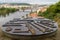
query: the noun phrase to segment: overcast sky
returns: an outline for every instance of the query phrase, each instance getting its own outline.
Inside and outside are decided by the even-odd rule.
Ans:
[[[0,0],[0,3],[27,3],[38,4],[46,4],[55,3],[60,0]]]

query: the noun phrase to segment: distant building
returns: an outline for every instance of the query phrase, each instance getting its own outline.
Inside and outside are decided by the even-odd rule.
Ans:
[[[37,10],[37,14],[39,11],[43,12],[47,10],[48,6],[43,6],[45,7],[41,7]]]
[[[33,6],[25,5],[14,5],[6,4],[2,4],[1,6],[0,4],[0,8],[4,7],[7,8],[18,8],[25,7],[29,7],[29,8]]]

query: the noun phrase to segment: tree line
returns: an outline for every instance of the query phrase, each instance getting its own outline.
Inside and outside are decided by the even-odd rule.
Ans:
[[[18,11],[20,9],[12,8],[6,8],[2,7],[1,9],[0,7],[0,16],[5,16],[10,14],[8,13],[12,13]]]
[[[47,8],[48,9],[44,12],[39,12],[38,15],[41,16],[42,16],[49,19],[54,20],[58,22],[59,22],[59,26],[60,24],[60,1],[58,2],[55,4],[54,4]]]

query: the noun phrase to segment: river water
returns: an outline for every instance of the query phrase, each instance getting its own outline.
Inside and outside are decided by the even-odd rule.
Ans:
[[[21,18],[22,16],[26,16],[25,15],[30,13],[32,11],[30,10],[25,10],[27,11],[22,12],[24,11],[19,11],[12,13],[11,13],[5,17],[0,17],[0,25],[1,25],[15,18]]]

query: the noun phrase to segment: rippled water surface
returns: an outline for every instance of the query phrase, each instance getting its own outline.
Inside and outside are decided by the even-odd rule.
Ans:
[[[18,11],[14,13],[10,13],[8,17],[8,15],[5,17],[0,17],[0,24],[4,24],[6,22],[11,20],[15,18],[21,18],[22,16],[26,16],[25,15],[30,13],[30,11],[24,11],[26,12],[20,11]]]

